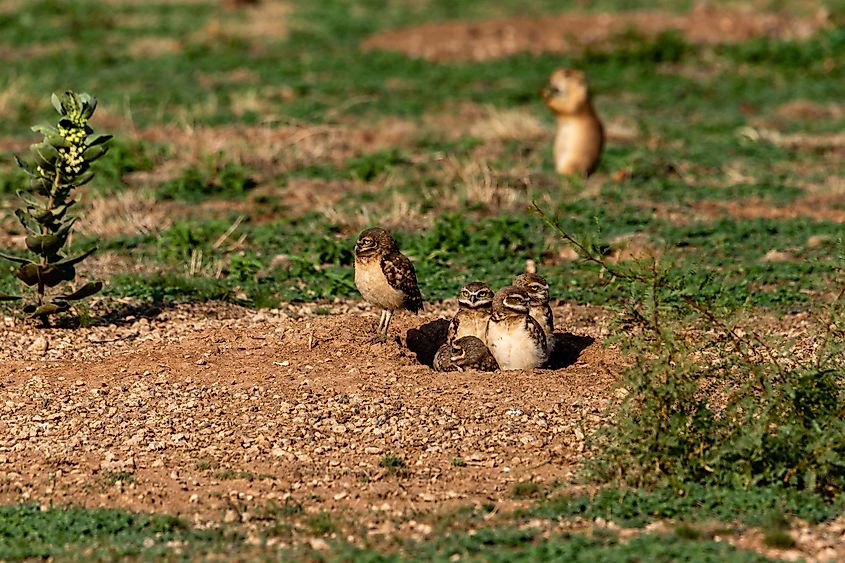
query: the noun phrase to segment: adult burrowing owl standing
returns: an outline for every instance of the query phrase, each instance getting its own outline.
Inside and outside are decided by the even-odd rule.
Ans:
[[[546,339],[547,353],[550,354],[554,346],[554,326],[553,313],[549,303],[549,286],[546,280],[540,275],[531,273],[526,273],[517,276],[512,285],[525,289],[528,294],[530,300],[529,305],[529,314],[540,326],[543,330]]]
[[[450,323],[448,335],[448,342],[466,336],[475,336],[483,342],[486,337],[487,326],[491,313],[494,293],[484,282],[471,282],[461,289],[458,299],[459,310]]]
[[[462,371],[466,369],[474,369],[482,371],[495,371],[500,367],[483,341],[472,335],[458,338],[451,342],[442,345],[435,356],[432,367],[437,371]]]
[[[556,69],[551,76],[548,85],[543,91],[543,98],[546,104],[557,116],[557,132],[554,145],[555,166],[558,173],[567,174],[589,175],[597,167],[604,144],[604,128],[593,106],[584,73],[578,69]]]
[[[494,297],[492,313],[488,326],[486,343],[502,370],[531,369],[543,365],[548,357],[545,336],[542,328],[529,314],[530,299],[526,290],[513,286],[506,286],[498,291]]]
[[[405,309],[417,313],[422,307],[422,297],[417,284],[415,270],[410,260],[400,252],[397,243],[387,231],[381,228],[372,228],[364,231],[359,235],[355,247],[355,284],[366,301],[383,309],[378,329],[379,335],[384,339],[387,335],[388,327],[394,311],[398,309]]]

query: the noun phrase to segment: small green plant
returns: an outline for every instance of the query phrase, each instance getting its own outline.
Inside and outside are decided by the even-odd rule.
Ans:
[[[465,467],[467,464],[465,460],[459,457],[454,457],[451,462],[452,466],[457,467]]]
[[[35,288],[36,302],[24,305],[24,312],[41,320],[42,324],[47,325],[49,315],[68,310],[71,302],[93,295],[102,288],[102,282],[89,282],[71,292],[51,297],[46,296],[46,288],[53,288],[64,282],[72,282],[76,276],[76,265],[94,252],[95,246],[76,256],[66,257],[65,247],[77,218],[68,213],[76,201],[73,197],[76,189],[90,181],[95,176],[90,164],[107,153],[110,135],[95,135],[87,123],[97,107],[96,99],[86,93],[79,94],[69,91],[60,96],[53,95],[52,104],[61,116],[56,127],[38,125],[31,128],[44,136],[42,142],[31,145],[29,156],[15,158],[30,179],[29,190],[19,190],[18,195],[26,206],[16,209],[15,214],[26,231],[25,243],[28,250],[37,256],[36,260],[0,253],[2,257],[18,264],[16,275],[25,285]],[[1,300],[18,300],[19,296],[1,296]]]
[[[399,469],[405,467],[405,463],[403,459],[397,456],[391,455],[385,455],[379,462],[379,466],[388,469]]]
[[[539,496],[541,492],[541,488],[537,483],[529,481],[517,482],[512,488],[511,493],[512,498],[519,499],[535,498]]]
[[[249,471],[241,470],[237,471],[232,469],[221,469],[214,471],[213,476],[215,479],[223,481],[227,480],[242,479],[251,482],[258,479],[271,479],[276,478],[272,475],[262,473],[256,474]]]
[[[770,547],[782,549],[788,549],[794,547],[796,543],[794,538],[789,533],[789,519],[782,513],[777,511],[768,515],[764,522],[763,529],[764,536],[763,540],[764,544]]]
[[[405,461],[400,457],[388,454],[388,455],[383,456],[379,462],[379,466],[385,469],[388,474],[401,478],[408,476],[410,472]]]
[[[337,525],[334,521],[331,513],[327,511],[320,511],[320,512],[308,518],[306,524],[311,533],[318,536],[325,536],[337,530]]]

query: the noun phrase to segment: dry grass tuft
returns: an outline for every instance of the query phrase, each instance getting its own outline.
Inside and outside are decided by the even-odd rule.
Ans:
[[[175,54],[182,50],[182,43],[173,37],[157,36],[151,35],[135,39],[129,43],[127,48],[129,55],[135,58],[159,57],[164,55]]]
[[[527,205],[526,191],[507,185],[493,171],[486,160],[457,159],[448,155],[443,161],[444,178],[441,185],[453,187],[441,196],[442,205],[451,209],[459,209],[467,202],[479,203],[483,205],[489,210],[495,212]]]
[[[171,218],[167,206],[155,201],[152,194],[142,190],[126,190],[106,195],[94,195],[87,204],[88,208],[79,220],[77,230],[82,233],[96,236],[103,239],[108,239],[120,236],[131,236],[158,232],[170,226]]]
[[[469,134],[486,141],[493,140],[503,141],[510,140],[528,140],[548,136],[550,132],[540,121],[534,112],[524,109],[504,109],[489,107],[486,111],[486,115],[472,123],[469,128]]]
[[[753,141],[763,141],[792,149],[802,150],[823,151],[829,150],[839,153],[845,153],[845,133],[803,133],[785,134],[773,129],[745,127],[739,129],[737,133]]]
[[[216,43],[222,40],[234,38],[264,43],[284,40],[288,36],[289,26],[289,15],[292,9],[287,2],[269,0],[259,3],[245,4],[218,11],[215,17],[210,19],[204,28],[197,33],[196,39],[202,42]]]

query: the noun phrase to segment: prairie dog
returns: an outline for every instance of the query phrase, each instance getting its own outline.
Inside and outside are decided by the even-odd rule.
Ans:
[[[542,95],[545,103],[556,115],[558,124],[554,147],[555,168],[559,174],[575,174],[586,176],[593,172],[598,165],[604,142],[604,128],[592,104],[590,94],[584,73],[576,69],[562,68],[554,71]]]

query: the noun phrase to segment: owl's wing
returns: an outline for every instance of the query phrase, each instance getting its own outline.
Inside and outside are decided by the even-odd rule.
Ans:
[[[546,325],[549,327],[550,333],[554,333],[554,319],[552,310],[550,305],[547,304],[544,309],[544,317]]]
[[[454,340],[459,328],[460,323],[460,319],[458,313],[452,319],[449,325],[447,337],[447,343],[451,343]]]
[[[530,316],[526,316],[526,327],[530,334],[540,345],[540,349],[544,351],[544,355],[547,355],[547,346],[545,332],[538,322]]]
[[[452,363],[451,358],[451,347],[449,343],[445,343],[439,348],[435,355],[432,366],[435,371],[454,371],[455,367]]]
[[[404,293],[404,306],[409,310],[416,313],[422,308],[422,297],[417,284],[416,276],[414,266],[408,258],[400,253],[392,253],[385,256],[381,259],[381,268],[390,286],[395,289]]]
[[[496,371],[500,369],[500,367],[494,356],[488,352],[483,359],[479,368],[483,371]]]

